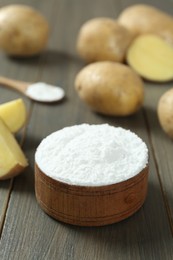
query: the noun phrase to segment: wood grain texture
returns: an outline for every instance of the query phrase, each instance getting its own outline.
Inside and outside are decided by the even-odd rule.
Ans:
[[[166,135],[162,129],[158,120],[157,112],[157,108],[158,102],[163,93],[170,88],[172,83],[169,83],[164,86],[160,85],[160,86],[152,85],[151,84],[147,90],[146,111],[146,117],[148,121],[149,127],[149,132],[153,149],[153,153],[155,158],[155,162],[157,166],[157,172],[165,202],[169,217],[170,224],[173,234],[173,194],[172,190],[173,184],[173,166],[172,162],[173,152],[173,143],[170,138]],[[151,101],[151,96],[153,97]]]
[[[37,200],[42,209],[49,215],[60,221],[74,225],[85,226],[102,226],[118,222],[123,220],[134,214],[143,204],[147,195],[148,181],[148,166],[135,176],[134,177],[120,183],[97,187],[92,187],[71,185],[54,180],[41,171],[37,164],[35,164],[35,191]]]
[[[65,89],[67,96],[65,100],[57,105],[51,105],[35,104],[31,106],[32,115],[26,131],[23,148],[30,161],[30,167],[21,175],[14,179],[13,189],[9,197],[9,182],[0,183],[0,203],[7,205],[7,211],[4,211],[4,206],[0,206],[0,210],[6,214],[0,243],[0,260],[16,260],[31,259],[40,260],[44,259],[59,260],[106,260],[142,260],[160,260],[164,259],[171,260],[173,253],[173,244],[171,230],[172,188],[172,142],[163,133],[158,123],[155,107],[159,95],[172,85],[170,84],[157,85],[146,82],[146,97],[144,110],[139,111],[136,115],[125,118],[107,117],[91,112],[88,107],[79,100],[73,86],[75,75],[84,64],[77,56],[75,50],[75,40],[81,24],[92,17],[101,16],[116,17],[122,8],[139,1],[125,0],[118,1],[108,0],[82,1],[78,0],[70,1],[66,0],[32,1],[22,0],[18,2],[31,4],[43,12],[50,22],[52,29],[52,34],[47,51],[43,55],[27,60],[20,60],[8,59],[4,55],[0,55],[1,74],[25,81],[40,80],[54,84],[58,84]],[[63,224],[53,219],[44,213],[36,202],[34,187],[34,155],[36,147],[43,138],[52,132],[69,125],[84,123],[97,124],[108,123],[115,126],[119,125],[135,132],[147,143],[150,151],[150,162],[149,187],[146,201],[141,209],[133,216],[119,223],[103,227],[80,227]],[[151,1],[147,0],[144,2],[155,5],[171,12],[173,5],[173,1]],[[0,88],[0,101],[3,102],[18,97],[17,93]],[[1,1],[1,4],[10,4],[16,2],[11,0]]]

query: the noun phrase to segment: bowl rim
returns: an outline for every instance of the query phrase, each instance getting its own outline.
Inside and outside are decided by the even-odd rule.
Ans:
[[[93,195],[101,192],[105,194],[110,194],[122,191],[124,190],[124,191],[135,185],[139,182],[140,183],[143,179],[147,177],[148,179],[149,169],[149,164],[146,165],[139,173],[132,177],[126,180],[117,183],[104,185],[96,186],[76,185],[71,184],[54,179],[44,173],[39,167],[35,161],[35,178],[39,178],[43,183],[50,187],[50,189],[55,190],[68,190],[68,192],[73,193],[79,193],[89,195]],[[35,186],[37,186],[37,182],[36,181]]]

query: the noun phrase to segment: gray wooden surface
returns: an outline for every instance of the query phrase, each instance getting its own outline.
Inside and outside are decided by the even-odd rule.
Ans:
[[[115,18],[121,10],[127,6],[139,2],[131,0],[72,0],[44,0],[40,1],[34,0],[21,0],[17,2],[30,5],[41,11],[48,19],[52,30],[48,48],[41,56],[28,59],[14,59],[6,57],[3,53],[0,53],[0,74],[21,80],[30,81],[45,81],[52,84],[58,84],[66,90],[67,98],[63,102],[49,106],[31,102],[24,98],[28,110],[29,118],[27,126],[17,136],[29,160],[29,166],[23,174],[12,180],[0,182],[0,260],[40,260],[44,259],[49,260],[146,260],[173,260],[173,142],[163,133],[158,122],[156,111],[158,99],[166,90],[173,86],[172,82],[165,84],[157,84],[145,82],[146,99],[143,109],[133,116],[124,118],[108,117],[102,116],[92,112],[80,101],[74,89],[74,79],[76,74],[84,64],[77,56],[75,49],[75,43],[78,31],[83,22],[94,17],[104,16]],[[108,123],[112,125],[128,128],[137,133],[148,145],[150,152],[150,171],[148,195],[144,206],[132,217],[119,223],[103,227],[91,228],[71,226],[56,221],[45,214],[40,208],[36,201],[34,191],[34,157],[35,149],[43,138],[52,132],[66,126],[83,123]],[[173,15],[173,0],[157,1],[148,1],[144,3],[152,4]],[[20,97],[18,93],[0,87],[0,103]],[[0,0],[0,6],[11,4],[16,2],[11,0]]]

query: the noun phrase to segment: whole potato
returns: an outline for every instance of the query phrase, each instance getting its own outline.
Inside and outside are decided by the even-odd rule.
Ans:
[[[107,61],[93,63],[87,66],[80,71],[76,77],[75,83],[75,87],[81,99],[87,103],[93,110],[101,113],[106,115],[123,116],[129,115],[134,113],[140,108],[143,103],[144,96],[144,92],[143,83],[139,76],[131,69],[125,65],[119,63]]]
[[[121,62],[123,61],[125,57],[126,51],[133,38],[132,34],[124,27],[118,24],[115,20],[107,18],[96,18],[86,22],[80,29],[77,41],[77,50],[79,54],[85,61],[89,62],[107,60]]]
[[[41,52],[45,47],[47,43],[48,39],[49,27],[47,22],[45,18],[35,10],[33,8],[23,5],[10,5],[4,7],[0,9],[0,48],[10,55],[19,56],[28,56],[37,54]]]
[[[173,88],[169,90],[162,95],[158,103],[158,106],[157,111],[159,120],[162,127],[166,134],[167,133],[173,140]]]
[[[126,8],[122,12],[119,16],[118,18],[118,22],[129,30],[133,33],[139,35],[137,34],[153,33],[158,35],[164,39],[173,46],[173,17],[153,6],[144,4],[137,4]]]

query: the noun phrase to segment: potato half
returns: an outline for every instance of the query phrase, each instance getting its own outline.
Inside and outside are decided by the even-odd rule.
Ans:
[[[171,46],[164,40],[160,37],[156,35],[152,34],[146,34],[136,37],[135,39],[130,46],[127,52],[127,61],[130,66],[141,76],[149,80],[161,82],[168,81],[172,79],[173,79],[173,47]]]
[[[93,63],[87,66],[80,71],[76,77],[75,83],[75,87],[81,99],[87,103],[93,110],[101,113],[106,115],[123,116],[129,115],[134,113],[140,108],[143,103],[144,95],[144,90],[143,83],[139,76],[131,69],[125,65],[118,63],[107,61]]]
[[[124,60],[126,51],[129,45],[133,38],[132,34],[125,28],[121,25],[118,24],[115,20],[107,18],[96,18],[86,22],[80,29],[77,41],[77,50],[79,54],[85,61],[90,62],[107,60],[121,62]]]
[[[27,159],[26,158],[24,154],[16,140],[13,135],[3,121],[0,118],[0,180],[3,180],[11,178],[21,173],[28,165]]]
[[[21,99],[17,99],[1,104],[0,105],[0,118],[1,118],[12,133],[15,133],[20,130],[19,129],[23,127],[27,119],[27,113],[25,104],[23,100]]]
[[[0,48],[5,52],[10,55],[17,56],[28,56],[37,54],[41,52],[45,47],[47,43],[48,39],[49,27],[47,22],[45,18],[38,12],[32,8],[24,5],[10,5],[4,7],[0,9]]]

